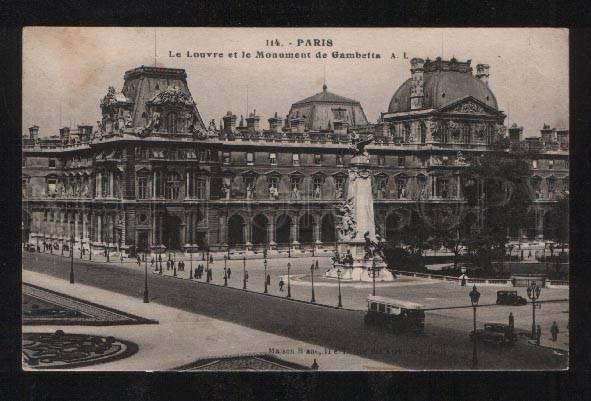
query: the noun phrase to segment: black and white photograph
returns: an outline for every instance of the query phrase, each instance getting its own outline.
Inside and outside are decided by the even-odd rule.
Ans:
[[[554,28],[204,28],[26,27],[22,35],[22,370],[33,371],[561,371],[569,369],[569,30]]]

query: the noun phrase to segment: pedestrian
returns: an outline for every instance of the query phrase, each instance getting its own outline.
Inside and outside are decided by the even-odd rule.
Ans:
[[[158,261],[161,263],[162,262],[162,258],[160,253],[158,256]]]
[[[540,341],[542,333],[540,325],[537,325],[536,334],[536,344],[539,345],[540,345]]]
[[[175,268],[175,264],[174,260],[171,260],[171,269],[174,269]]]
[[[121,251],[120,256],[120,262],[123,263],[124,257],[123,258],[123,254]],[[139,261],[138,264],[139,266]]]
[[[553,341],[557,341],[557,336],[559,332],[559,329],[557,324],[556,321],[554,321],[551,327],[552,342]]]
[[[154,257],[152,257],[150,262],[151,264],[151,268],[154,269],[155,261]]]
[[[168,259],[166,263],[167,267],[167,271],[170,270],[171,266],[171,261],[169,260]]]
[[[181,260],[180,264],[181,263],[182,264],[181,268],[182,266],[181,271],[185,272],[184,271],[185,265],[184,261]]]
[[[268,287],[271,283],[270,273],[269,275],[268,273],[266,279],[267,285]]]
[[[280,278],[279,285],[279,289],[282,293],[284,285],[284,281],[281,279]]]
[[[318,259],[317,261],[316,259],[315,266],[316,271],[319,267]]]
[[[311,364],[311,369],[314,370],[318,370],[319,366],[316,359],[314,359],[313,362],[312,366]]]
[[[213,257],[214,256],[210,255],[210,263],[213,263],[214,261]]]
[[[231,277],[231,268],[228,268],[227,271],[227,276],[229,280]]]
[[[512,313],[513,312],[510,312],[509,317],[509,326],[512,333],[514,330],[514,317]]]
[[[139,254],[136,259],[137,259],[137,263],[139,267],[141,264],[141,258]]]

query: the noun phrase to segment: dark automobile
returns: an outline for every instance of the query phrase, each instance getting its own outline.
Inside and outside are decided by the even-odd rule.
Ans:
[[[523,297],[519,296],[516,291],[500,290],[502,291],[497,291],[497,297],[496,304],[503,305],[523,305],[527,304],[527,300]]]
[[[405,332],[422,333],[424,329],[424,324],[425,314],[422,309],[422,305],[414,303],[389,298],[369,295],[367,300],[368,302],[368,310],[365,316],[364,321],[366,325],[372,325],[384,327],[394,332]]]
[[[25,250],[29,252],[35,252],[36,250],[34,245],[29,243],[26,243],[25,246]]]
[[[486,323],[483,329],[476,329],[476,337],[479,342],[489,343],[500,346],[507,345],[513,345],[517,340],[517,336],[510,325],[498,323]],[[474,340],[474,330],[470,334],[470,338]]]

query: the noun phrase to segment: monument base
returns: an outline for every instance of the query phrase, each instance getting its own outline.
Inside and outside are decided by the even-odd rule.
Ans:
[[[373,264],[372,261],[357,261],[350,265],[336,264],[325,273],[325,277],[337,279],[339,274],[342,281],[373,282],[373,274],[371,269]],[[383,262],[376,264],[375,279],[376,282],[389,282],[394,281],[395,278],[393,274],[388,270]]]

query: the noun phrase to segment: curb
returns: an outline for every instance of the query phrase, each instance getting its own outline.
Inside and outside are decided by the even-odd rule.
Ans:
[[[187,281],[195,283],[229,289],[242,292],[264,296],[276,298],[292,302],[296,302],[310,305],[314,306],[334,309],[339,310],[351,311],[358,312],[363,312],[362,310],[340,307],[324,304],[301,300],[293,298],[289,298],[267,293],[267,294],[261,292],[253,291],[246,289],[246,290],[239,288],[229,286],[225,286],[217,284],[198,281],[187,279],[181,277],[177,277],[155,273],[151,273],[158,276]]]
[[[564,350],[562,349],[549,346],[540,344],[537,344],[535,340],[527,340],[528,344],[538,347],[547,349],[563,353],[570,354],[570,351],[568,350]]]

